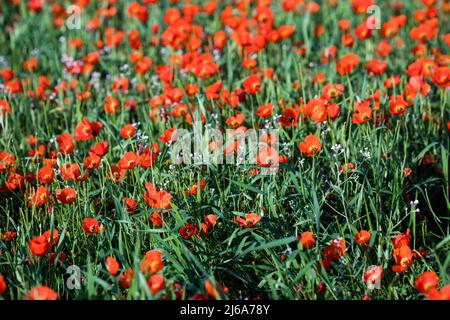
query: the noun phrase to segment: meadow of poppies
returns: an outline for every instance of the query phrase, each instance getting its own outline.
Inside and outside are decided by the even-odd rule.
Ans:
[[[2,0],[0,8],[0,300],[145,299],[208,299],[359,300],[450,299],[450,199],[449,176],[450,88],[450,0],[58,0]],[[182,138],[191,137],[193,145],[199,140],[195,127],[219,133],[202,141],[201,150],[233,161],[207,161],[195,152],[177,149]],[[250,132],[261,132],[258,143],[242,152],[239,137],[248,137]]]

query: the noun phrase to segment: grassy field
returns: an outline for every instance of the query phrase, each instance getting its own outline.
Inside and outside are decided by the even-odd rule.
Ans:
[[[450,299],[450,198],[449,194],[450,70],[450,1],[295,0],[223,1],[110,0],[98,1],[4,0],[0,7],[0,299],[301,299]],[[191,163],[174,163],[180,128],[192,134],[197,123],[202,131],[210,129],[234,133],[263,129],[275,134],[247,160],[221,164],[189,156]],[[203,149],[230,156],[240,153],[236,145],[224,138],[223,143],[209,139]]]

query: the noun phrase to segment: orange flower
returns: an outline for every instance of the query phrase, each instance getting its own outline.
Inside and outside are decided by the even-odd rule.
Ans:
[[[72,153],[75,148],[75,145],[73,141],[72,135],[69,133],[66,133],[59,135],[57,139],[57,142],[59,146],[59,150],[62,154],[67,155]]]
[[[257,115],[262,118],[267,118],[271,116],[273,111],[274,107],[272,103],[267,103],[269,104],[261,105],[257,110]]]
[[[96,218],[85,218],[83,221],[83,223],[82,228],[85,233],[85,234],[89,235],[98,234],[100,233],[101,229],[104,230],[104,226],[100,226],[100,225]]]
[[[404,245],[402,246],[394,249],[393,256],[395,260],[396,264],[396,265],[392,267],[392,270],[397,273],[400,273],[411,267],[413,260],[413,254],[409,246],[408,245]]]
[[[88,171],[83,175],[81,175],[80,166],[76,163],[72,163],[74,164],[65,164],[59,167],[61,174],[61,176],[63,180],[84,181],[89,175]]]
[[[119,160],[118,165],[122,170],[129,170],[134,168],[139,165],[140,160],[138,155],[136,153],[129,151],[131,152],[128,152]]]
[[[109,273],[114,276],[117,275],[118,272],[120,268],[120,264],[119,263],[114,257],[110,256],[108,256],[105,263],[106,265],[106,267]]]
[[[199,189],[201,190],[199,191],[204,190],[204,189],[206,185],[206,182],[204,178],[203,177],[200,181],[200,189],[197,183],[193,184],[193,186],[187,190],[185,192],[186,195],[190,195],[193,196],[197,195]]]
[[[398,248],[402,246],[409,246],[410,244],[411,238],[410,229],[407,229],[406,233],[401,233],[394,238],[393,242],[394,248]]]
[[[295,31],[295,27],[291,25],[283,25],[285,26],[280,26],[277,31],[280,36],[281,39],[287,39],[292,36]]]
[[[147,192],[143,195],[144,200],[149,206],[153,208],[164,209],[169,209],[173,206],[171,206],[172,198],[171,194],[164,190],[161,190],[157,191],[155,186],[151,183],[147,183],[146,186]]]
[[[146,252],[145,256],[142,262],[141,263],[141,269],[142,273],[147,274],[147,273],[151,275],[156,273],[162,270],[164,266],[162,259],[163,256],[161,251],[157,250],[151,250],[147,252]]]
[[[99,135],[101,128],[102,130],[103,125],[102,123],[97,121],[91,122],[87,119],[88,118],[83,117],[82,122],[75,127],[75,140],[78,141],[86,141],[95,137]]]
[[[98,155],[94,154],[90,154],[92,155],[87,156],[84,161],[83,164],[84,168],[88,170],[93,170],[98,169],[101,163],[101,159]]]
[[[41,235],[31,239],[29,246],[30,251],[33,256],[43,256],[48,253],[49,249],[50,249],[50,245],[47,238],[45,236]]]
[[[54,171],[52,167],[50,166],[45,166],[39,170],[38,175],[39,182],[43,184],[48,184],[52,182],[54,178]]]
[[[121,129],[120,134],[124,139],[128,139],[132,138],[135,134],[136,130],[134,126],[130,124],[127,124]]]
[[[107,153],[109,148],[109,144],[108,141],[100,141],[102,142],[98,142],[94,147],[90,149],[89,154],[94,154],[100,157],[102,157]]]
[[[355,164],[351,163],[346,163],[340,166],[339,167],[339,171],[342,172],[347,172],[349,177],[350,175],[351,177],[352,173],[351,171],[356,169],[357,166]]]
[[[305,231],[307,232],[303,232],[300,237],[298,237],[302,245],[302,248],[305,249],[309,249],[313,247],[314,247],[315,243],[314,233],[309,231]]]
[[[345,247],[345,242],[343,239],[339,238],[340,239],[333,240],[328,247],[324,250],[324,255],[325,253],[326,260],[337,260],[344,256],[345,255],[346,245]]]
[[[245,118],[244,114],[240,113],[230,117],[226,120],[226,124],[230,127],[234,129],[242,125],[245,120]]]
[[[54,229],[52,235],[50,230],[47,231],[43,234],[39,236],[35,237],[30,240],[29,247],[30,251],[33,256],[43,256],[48,253],[48,252],[51,248],[53,246],[57,244],[59,240],[59,233],[57,229]]]
[[[403,97],[399,95],[395,96],[391,96],[390,99],[390,110],[391,114],[396,115],[402,115],[406,112],[407,108],[411,103],[406,101],[405,101]]]
[[[295,109],[291,107],[287,107],[289,108],[284,109],[282,114],[278,121],[280,125],[284,127],[288,127],[292,126],[293,127],[297,126],[298,122],[299,115],[300,113],[298,109]]]
[[[157,144],[154,144],[150,150],[150,147],[146,147],[140,155],[139,153],[139,158],[140,162],[139,163],[142,168],[145,169],[152,167],[156,160],[159,147]]]
[[[260,216],[257,214],[252,212],[245,215],[245,219],[241,217],[236,218],[236,222],[242,227],[249,228],[253,227],[261,220],[261,216]]]
[[[219,92],[221,91],[222,87],[222,81],[218,81],[210,85],[205,88],[205,94],[207,99],[215,99],[219,98]]]
[[[355,124],[361,124],[366,123],[372,119],[372,111],[370,107],[370,102],[368,101],[362,101],[364,102],[359,102],[355,104],[355,112],[352,116],[352,122]]]
[[[125,206],[125,211],[126,209],[127,213],[131,213],[134,212],[137,208],[137,203],[134,199],[130,198],[128,198],[124,197],[123,199],[122,197],[122,202],[123,202]]]
[[[39,286],[31,289],[29,293],[29,298],[32,300],[58,300],[58,296],[56,292],[50,288],[46,286]]]
[[[423,294],[427,294],[431,289],[437,288],[439,281],[438,277],[436,273],[432,271],[428,271],[423,273],[415,280],[415,288],[420,292]]]
[[[371,234],[370,232],[365,230],[360,230],[355,236],[355,238],[356,242],[362,245],[367,245],[370,240],[371,236]]]
[[[57,198],[59,202],[66,204],[72,204],[76,199],[77,194],[76,190],[70,187],[68,187],[64,189],[59,189],[55,191],[56,197]]]
[[[323,100],[317,99],[311,99],[306,106],[306,114],[310,116],[312,120],[316,122],[317,123],[321,122],[326,121],[327,117],[327,109]]]
[[[436,289],[438,288],[433,288],[428,291],[427,295],[430,300],[450,300],[450,285],[447,285],[440,290]]]
[[[11,109],[9,103],[4,99],[0,99],[0,115],[7,114],[11,111]]]
[[[0,154],[0,172],[2,172],[6,170],[7,168],[12,167],[15,163],[15,157],[11,154],[5,151],[1,151]]]
[[[408,167],[405,167],[403,170],[403,175],[405,178],[411,175],[412,171],[412,169]]]
[[[358,56],[354,54],[350,53],[342,57],[336,64],[336,68],[337,72],[341,75],[347,75],[352,72],[355,67],[360,63],[360,60]]]
[[[321,145],[320,140],[317,136],[313,135],[308,135],[299,145],[300,151],[306,156],[315,156],[319,153],[321,149]]]
[[[251,75],[245,80],[244,81],[243,86],[246,93],[253,95],[260,93],[262,81],[260,76],[255,75]]]
[[[327,101],[335,99],[343,94],[344,89],[344,85],[340,84],[335,84],[337,85],[331,84],[327,84],[324,88],[323,86],[321,99],[327,100]]]
[[[163,275],[159,274],[158,274],[151,276],[147,281],[147,283],[153,295],[155,295],[159,292],[165,288],[164,278]]]
[[[118,99],[111,96],[107,96],[106,100],[104,104],[104,108],[105,112],[109,114],[113,114],[117,112],[120,107],[120,104]]]
[[[126,270],[120,275],[118,280],[120,285],[121,286],[126,289],[130,288],[132,280],[133,280],[134,276],[134,269],[131,268]]]
[[[382,74],[386,71],[387,67],[387,62],[385,61],[381,61],[374,59],[371,60],[366,63],[367,74],[379,75]]]
[[[31,193],[33,195],[32,196],[28,203],[28,206],[31,207],[36,206],[34,207],[39,207],[45,204],[49,201],[50,192],[48,190],[45,186],[40,186],[36,189],[33,189]]]
[[[117,183],[121,182],[124,178],[125,176],[126,170],[119,168],[121,167],[115,166],[111,166],[109,175],[112,180],[116,183]]]

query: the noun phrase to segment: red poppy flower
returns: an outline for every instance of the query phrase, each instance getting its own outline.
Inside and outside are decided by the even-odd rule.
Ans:
[[[134,126],[130,124],[127,124],[121,129],[120,134],[124,139],[128,139],[132,138],[135,134],[136,130]]]
[[[11,154],[5,151],[1,151],[0,154],[0,172],[6,171],[7,168],[14,166],[15,162],[15,157]]]
[[[245,215],[245,218],[239,217],[235,219],[238,224],[242,227],[249,228],[256,226],[257,222],[258,224],[262,217],[255,213],[249,213]]]
[[[205,282],[205,289],[209,296],[214,298],[218,298],[220,297],[220,293],[218,292],[222,292],[225,294],[229,293],[228,292],[228,288],[219,282],[216,281],[216,283],[217,287],[216,288],[208,278]]]
[[[370,232],[365,230],[360,230],[355,236],[355,238],[356,242],[362,245],[367,245],[369,242],[371,237],[371,233]]]
[[[45,166],[39,170],[38,175],[39,182],[43,184],[48,184],[52,182],[54,178],[54,171],[52,167],[50,166]]]
[[[39,286],[31,289],[29,293],[29,298],[32,300],[58,300],[58,296],[56,292],[52,289],[46,286]]]
[[[215,99],[219,98],[219,92],[221,91],[222,87],[222,81],[218,81],[210,85],[205,88],[205,94],[207,99]]]
[[[435,272],[431,271],[427,271],[423,273],[415,280],[415,286],[417,290],[423,294],[427,294],[430,290],[438,287],[439,280],[437,275]]]
[[[187,239],[198,233],[198,227],[192,224],[187,224],[187,225],[181,228],[179,232],[182,238]]]
[[[393,244],[395,248],[398,248],[402,246],[409,246],[411,241],[411,238],[410,229],[407,229],[406,233],[401,233],[396,236],[393,241]]]
[[[5,232],[1,234],[0,233],[0,238],[2,241],[9,242],[13,241],[17,236],[17,232],[13,231],[14,230],[10,230]]]
[[[87,156],[84,161],[83,164],[84,168],[88,170],[93,170],[98,169],[101,163],[101,159],[98,155],[94,154],[90,154],[92,155]]]
[[[121,182],[124,178],[126,173],[126,170],[119,168],[121,167],[115,166],[111,166],[109,175],[112,180],[116,183],[117,183]]]
[[[159,274],[158,274],[151,276],[147,281],[147,283],[153,295],[155,295],[159,292],[165,288],[164,278],[163,275]]]
[[[344,256],[346,248],[344,240],[339,238],[334,240],[326,247],[324,251],[325,259],[330,261],[337,260]]]
[[[28,203],[29,208],[30,207],[35,206],[35,207],[39,207],[45,204],[49,201],[50,192],[48,190],[45,186],[40,186],[36,189],[34,189],[30,192],[32,196]]]
[[[300,111],[291,107],[287,107],[289,108],[284,109],[282,114],[280,118],[278,120],[279,124],[284,127],[293,127],[297,126],[300,113]]]
[[[262,81],[260,76],[255,75],[251,75],[243,82],[243,86],[246,93],[253,95],[260,93]]]
[[[298,238],[300,240],[303,249],[309,249],[313,247],[314,247],[315,243],[314,233],[309,231],[305,231],[307,232],[303,232]]]
[[[371,60],[366,63],[367,74],[379,75],[382,74],[386,71],[387,67],[387,62],[385,61],[381,61],[374,59]]]
[[[396,264],[396,265],[392,267],[392,270],[397,273],[400,273],[411,267],[411,266],[413,262],[413,254],[409,246],[408,245],[404,245],[402,246],[394,249],[393,256],[395,260]]]
[[[320,152],[321,148],[321,146],[320,139],[314,135],[308,135],[299,145],[300,151],[306,156],[315,156]]]
[[[30,251],[33,256],[42,256],[48,253],[48,252],[51,248],[53,246],[57,244],[59,240],[59,234],[58,232],[55,228],[52,235],[50,231],[50,230],[39,236],[32,238],[29,243],[29,247]]]
[[[117,166],[124,170],[129,170],[134,168],[139,165],[140,160],[138,155],[136,153],[132,152],[127,152],[119,161]]]
[[[120,107],[120,104],[118,99],[111,96],[107,96],[106,101],[104,104],[104,108],[105,112],[109,114],[113,114],[117,112]]]
[[[59,146],[59,150],[62,154],[67,155],[72,153],[75,148],[75,144],[74,144],[72,135],[69,133],[66,133],[59,135],[57,139],[57,142]]]
[[[353,115],[352,116],[352,122],[355,124],[361,124],[366,123],[372,119],[372,111],[370,107],[370,102],[368,101],[362,101],[364,102],[359,102],[355,104],[355,111]]]
[[[106,267],[109,273],[114,276],[117,275],[118,272],[120,268],[120,264],[119,263],[114,257],[110,256],[108,256],[105,263],[106,265]]]
[[[59,189],[55,191],[56,198],[57,198],[59,202],[66,204],[73,204],[76,199],[77,194],[76,190],[70,187],[66,187],[65,189]]]
[[[324,88],[323,86],[321,99],[327,100],[327,101],[335,99],[342,95],[344,90],[344,85],[340,84],[335,84],[337,85],[331,84],[327,84]]]
[[[118,280],[119,284],[119,285],[126,289],[130,288],[132,280],[134,279],[134,269],[131,268],[126,270],[119,276]]]
[[[100,141],[102,142],[98,142],[89,152],[89,154],[94,154],[100,157],[102,157],[107,153],[109,148],[109,144],[108,141]]]
[[[5,100],[4,99],[0,99],[0,115],[7,114],[8,114],[11,110],[9,103]]]
[[[0,273],[0,295],[2,295],[6,292],[7,288],[7,286],[3,276]]]
[[[125,207],[125,209],[129,214],[133,212],[137,209],[137,203],[134,199],[130,198],[128,198],[124,197],[123,199],[122,197],[122,202],[124,203]]]
[[[155,186],[150,183],[147,183],[146,186],[147,192],[143,195],[144,200],[149,206],[153,208],[164,209],[170,209],[171,207],[172,196],[167,191],[163,190],[161,190],[157,191]]]
[[[82,228],[86,235],[88,235],[99,234],[101,230],[104,230],[104,226],[100,226],[100,225],[96,218],[84,218]]]
[[[140,163],[139,161],[140,166],[144,169],[147,169],[151,167],[155,164],[157,156],[157,153],[154,148],[150,149],[150,147],[146,147],[140,155],[139,153],[139,157]]]
[[[142,262],[141,263],[141,270],[144,274],[148,274],[147,273],[151,275],[156,273],[162,270],[164,266],[162,259],[163,256],[161,251],[157,250],[151,250],[147,252],[146,252],[145,256]]]
[[[390,97],[390,110],[391,114],[396,115],[403,115],[411,104],[410,102],[405,101],[403,97],[399,95],[395,96]]]
[[[356,66],[360,63],[360,60],[358,56],[354,54],[350,53],[342,57],[336,64],[336,68],[337,72],[341,75],[347,75],[353,71]]]
[[[81,171],[79,166],[76,162],[72,164],[65,164],[59,167],[61,174],[61,176],[63,180],[82,181],[86,180],[89,176],[89,174],[87,171],[85,174],[81,175]]]

